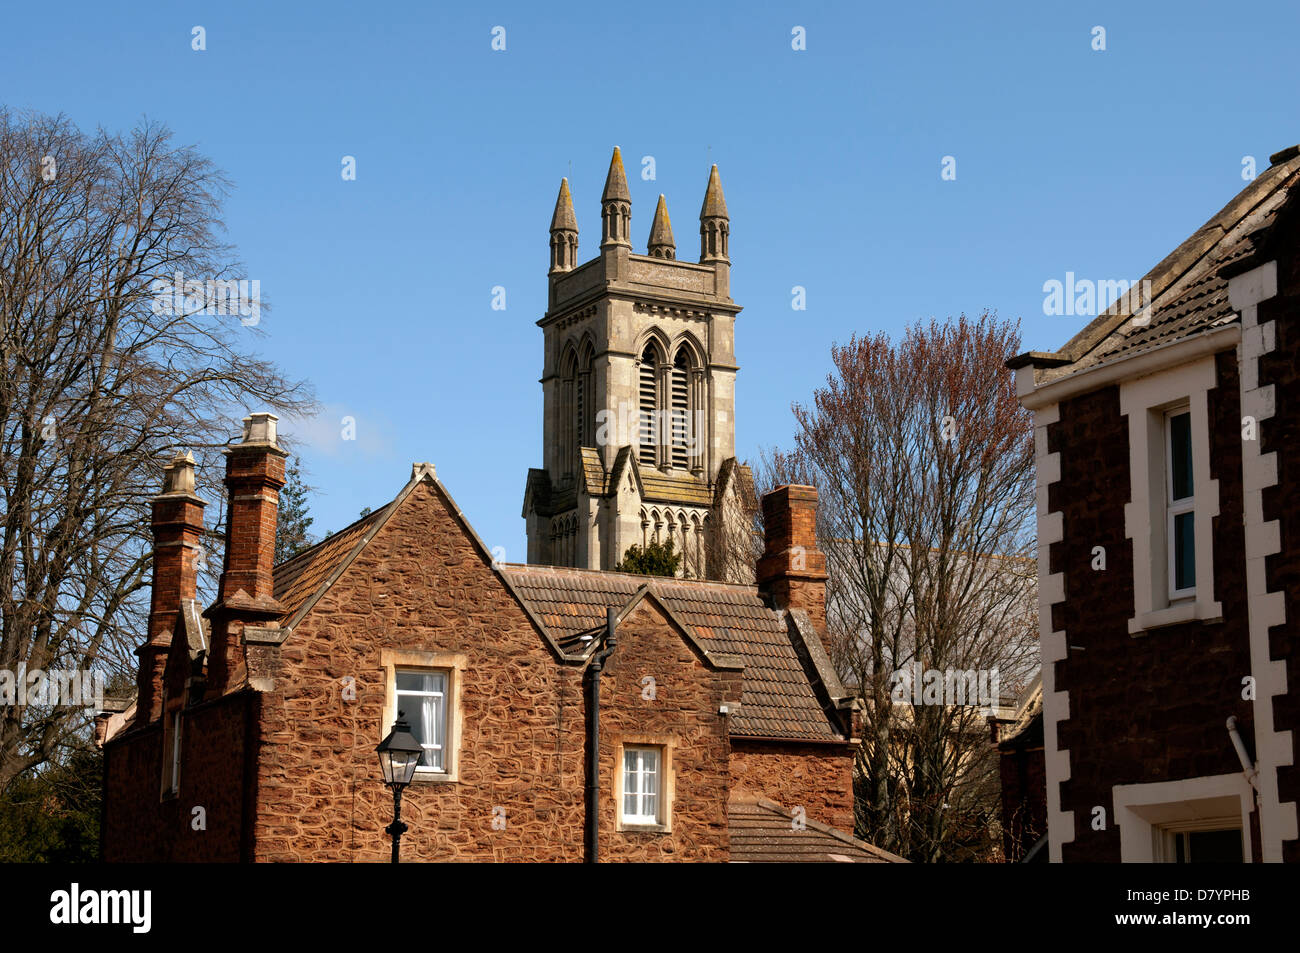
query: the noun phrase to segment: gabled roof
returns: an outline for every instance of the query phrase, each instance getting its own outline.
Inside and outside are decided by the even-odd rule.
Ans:
[[[1240,192],[1224,208],[1145,275],[1134,291],[1150,282],[1150,299],[1135,300],[1132,294],[1123,296],[1056,352],[1027,352],[1007,362],[1012,369],[1031,365],[1037,369],[1035,379],[1038,386],[1210,331],[1238,321],[1227,299],[1227,277],[1255,253],[1300,181],[1300,151],[1293,147],[1271,156],[1273,164]]]
[[[274,571],[274,590],[285,609],[280,622],[281,629],[290,629],[299,622],[364,549],[415,488],[422,483],[427,483],[438,493],[487,566],[496,569],[495,559],[444,486],[437,478],[435,468],[430,463],[415,463],[409,481],[390,503],[276,567]],[[516,595],[516,599],[542,636],[561,659],[566,657],[542,625]],[[507,589],[513,593],[508,580],[503,580]]]
[[[582,467],[582,475],[585,482],[585,488],[588,495],[595,497],[605,496],[608,491],[605,468],[599,452],[596,448],[585,447],[580,449],[580,455]]]
[[[728,827],[731,862],[787,863],[908,863],[905,859],[810,818],[804,818],[802,826],[794,825],[792,814],[774,802],[762,798],[748,799],[742,797],[731,800],[728,805]]]
[[[743,666],[741,708],[730,720],[732,736],[828,742],[845,742],[832,711],[844,707],[844,692],[808,619],[768,608],[754,586],[540,566],[497,564],[436,476],[431,465],[417,464],[410,481],[393,501],[274,569],[274,593],[284,608],[280,628],[292,629],[346,570],[419,482],[427,481],[436,488],[484,560],[498,575],[561,662],[581,663],[598,640],[581,638],[601,631],[609,607],[628,612],[643,598],[651,597],[709,662],[720,668]]]
[[[834,705],[819,698],[817,684],[839,687],[832,671],[815,670],[811,677],[796,646],[799,633],[792,634],[786,614],[767,608],[755,587],[712,582],[555,567],[505,564],[498,568],[513,590],[547,629],[554,641],[569,653],[588,651],[595,640],[585,643],[581,637],[601,631],[607,607],[628,607],[643,589],[653,595],[706,652],[716,657],[738,656],[743,662],[741,710],[731,718],[731,734],[735,737],[771,738],[833,742],[847,740],[838,732],[826,708]]]
[[[281,625],[290,625],[309,602],[314,602],[355,553],[359,546],[383,520],[394,504],[390,504],[360,519],[275,567],[273,573],[273,586],[275,598],[285,607]]]

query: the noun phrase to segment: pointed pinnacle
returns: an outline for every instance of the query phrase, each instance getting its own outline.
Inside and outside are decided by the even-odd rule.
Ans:
[[[606,182],[602,196],[602,204],[612,200],[616,200],[630,203],[631,199],[627,184],[621,153],[618,147],[615,147],[612,157]]]
[[[658,247],[664,247],[675,249],[675,244],[672,233],[671,225],[666,205],[665,197],[662,193],[659,197],[648,242],[648,248],[652,251]]]
[[[562,178],[561,184],[550,228],[552,232],[559,230],[578,232],[572,201],[567,178]]]
[[[706,218],[729,218],[721,185],[717,167],[715,163],[712,167],[700,216],[702,220]]]

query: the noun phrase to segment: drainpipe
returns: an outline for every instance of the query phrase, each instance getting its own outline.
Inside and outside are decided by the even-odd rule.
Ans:
[[[607,611],[606,631],[604,648],[594,656],[588,668],[588,735],[587,739],[588,757],[586,795],[586,863],[598,863],[599,803],[599,737],[600,681],[604,664],[616,647],[617,609],[610,607]]]
[[[1258,772],[1249,755],[1238,730],[1236,716],[1230,716],[1227,720],[1226,726],[1241,763],[1245,777],[1258,796],[1259,791],[1257,783]]]

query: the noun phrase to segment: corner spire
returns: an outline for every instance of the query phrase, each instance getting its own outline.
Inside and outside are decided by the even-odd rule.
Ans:
[[[602,233],[601,248],[614,247],[630,248],[629,234],[631,197],[628,188],[620,150],[615,147],[611,160],[606,183],[602,196]]]
[[[630,203],[631,199],[627,184],[625,172],[620,150],[616,145],[612,155],[606,182],[602,196],[602,203],[608,202],[612,200],[619,200]]]
[[[563,177],[550,227],[550,242],[551,258],[549,274],[554,274],[570,271],[575,267],[578,244],[578,230],[567,179]]]
[[[653,257],[668,259],[675,259],[675,244],[672,233],[671,225],[666,205],[665,197],[662,193],[659,197],[648,242],[648,254]]]
[[[550,226],[550,231],[578,231],[572,201],[570,190],[567,178],[562,178],[553,216]]]
[[[701,220],[708,218],[714,218],[729,219],[717,166],[715,163],[712,167],[700,216]]]
[[[700,263],[729,263],[729,219],[716,163],[712,167],[700,216],[701,254]]]

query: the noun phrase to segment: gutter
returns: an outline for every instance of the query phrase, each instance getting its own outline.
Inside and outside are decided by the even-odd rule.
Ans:
[[[605,663],[617,646],[616,629],[619,615],[615,608],[607,607],[605,644],[601,651],[594,656],[588,669],[588,715],[587,752],[588,758],[586,792],[586,844],[585,863],[598,863],[599,807],[599,747],[600,681]]]
[[[1017,395],[1025,409],[1036,410],[1126,379],[1148,374],[1230,348],[1240,340],[1241,324],[1237,321],[1204,333],[1116,359],[1041,385],[1033,382],[1034,368],[1027,363],[1017,369]]]

